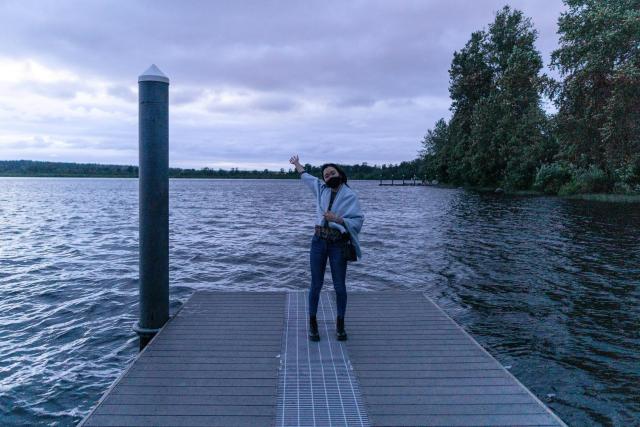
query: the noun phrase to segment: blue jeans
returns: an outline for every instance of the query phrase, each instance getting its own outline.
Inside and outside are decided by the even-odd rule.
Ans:
[[[337,312],[338,316],[344,317],[347,303],[346,280],[347,261],[344,257],[343,251],[344,243],[340,241],[333,243],[314,235],[312,239],[310,251],[311,285],[309,296],[309,315],[316,316],[320,294],[323,284],[327,261],[329,258],[330,267],[334,288],[336,294]]]

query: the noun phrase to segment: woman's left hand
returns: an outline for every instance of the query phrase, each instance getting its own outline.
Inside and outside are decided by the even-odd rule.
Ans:
[[[324,217],[327,221],[336,223],[341,224],[343,223],[343,219],[341,217],[330,211],[326,211],[324,214]]]

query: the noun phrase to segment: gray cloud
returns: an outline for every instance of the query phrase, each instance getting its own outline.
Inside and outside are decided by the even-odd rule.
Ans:
[[[267,96],[261,97],[255,101],[251,103],[252,107],[261,110],[275,112],[287,112],[296,109],[299,105],[297,101],[288,97],[280,96]]]
[[[171,101],[173,106],[189,108],[203,100],[206,93],[214,94],[198,114],[226,114],[229,121],[243,114],[278,114],[279,118],[268,125],[251,121],[232,127],[211,129],[207,123],[172,123],[172,135],[181,141],[171,157],[216,162],[223,152],[208,149],[206,141],[212,131],[220,132],[214,140],[236,141],[223,147],[227,161],[243,162],[243,152],[254,152],[253,140],[272,145],[255,156],[269,163],[289,150],[304,151],[319,159],[328,145],[315,145],[318,140],[339,141],[344,150],[335,153],[350,161],[394,162],[415,157],[422,136],[437,119],[450,113],[439,103],[427,107],[417,99],[440,99],[448,97],[448,71],[453,51],[462,48],[472,32],[487,26],[506,0],[398,1],[309,2],[277,1],[224,2],[192,1],[179,2],[142,0],[134,2],[43,0],[0,3],[0,56],[11,58],[34,58],[50,66],[72,70],[77,76],[107,81],[109,95],[135,105],[137,95],[130,88],[150,63],[156,63],[171,79]],[[562,7],[561,0],[514,0],[507,3],[529,15],[540,34],[538,45],[548,63],[549,53],[557,45],[556,22]],[[90,120],[91,133],[104,133],[104,145],[129,147],[131,142],[114,141],[113,126],[131,138],[130,123]],[[57,86],[43,85],[32,89],[65,100],[77,92],[72,83],[64,82]],[[252,92],[250,101],[233,104],[214,97],[225,90]],[[320,108],[303,114],[302,101],[308,101]],[[83,126],[69,123],[68,133]]]
[[[333,103],[334,106],[347,108],[354,107],[370,107],[374,105],[376,101],[375,99],[365,94],[360,95],[355,95],[339,99]]]
[[[201,89],[186,87],[173,87],[171,93],[170,102],[175,105],[179,105],[188,104],[197,101],[203,94],[203,90]]]
[[[50,147],[55,144],[51,141],[46,140],[40,136],[36,136],[31,139],[23,140],[19,140],[3,144],[3,147],[11,149],[21,149],[44,148]]]
[[[107,90],[110,95],[121,99],[125,101],[131,102],[135,102],[137,99],[137,93],[131,90],[130,86],[120,85],[111,85]]]
[[[81,89],[81,85],[66,83],[62,84],[58,83],[36,83],[32,82],[28,84],[23,83],[18,85],[18,89],[22,91],[27,91],[50,98],[56,98],[64,100],[74,99],[77,91]]]
[[[229,83],[261,89],[298,88],[313,85],[336,87],[353,86],[366,87],[375,92],[402,91],[404,95],[428,91],[443,84],[430,78],[434,74],[445,75],[451,59],[452,49],[460,48],[473,30],[486,25],[505,1],[470,2],[465,0],[448,1],[446,5],[439,1],[365,2],[347,2],[335,1],[315,3],[262,1],[246,2],[196,2],[144,1],[119,3],[117,8],[109,1],[57,1],[5,2],[0,10],[5,18],[1,30],[5,40],[12,40],[1,48],[5,51],[42,55],[95,72],[103,72],[109,76],[132,80],[151,62],[157,62],[180,83]],[[541,22],[542,45],[548,47],[547,38],[555,39],[555,24],[560,2],[521,1],[509,2],[534,14],[534,23]]]

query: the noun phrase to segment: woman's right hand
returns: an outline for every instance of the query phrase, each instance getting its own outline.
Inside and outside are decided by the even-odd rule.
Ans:
[[[304,167],[300,164],[298,155],[294,155],[290,158],[289,162],[293,165],[295,166],[297,172],[300,173],[304,172]]]

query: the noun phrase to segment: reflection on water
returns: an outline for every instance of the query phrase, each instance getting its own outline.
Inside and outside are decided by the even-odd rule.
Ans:
[[[430,295],[527,386],[571,425],[632,425],[640,415],[640,206],[622,205],[544,198],[518,198],[421,187],[378,187],[375,182],[355,182],[366,216],[362,237],[365,259],[349,266],[348,288],[361,290],[422,289]],[[137,313],[137,179],[0,179],[0,423],[72,425],[79,421],[136,353],[137,340],[131,329]],[[313,220],[313,200],[298,181],[172,180],[170,206],[170,259],[171,307],[174,312],[195,289],[266,290],[299,289],[308,286],[308,249]]]

